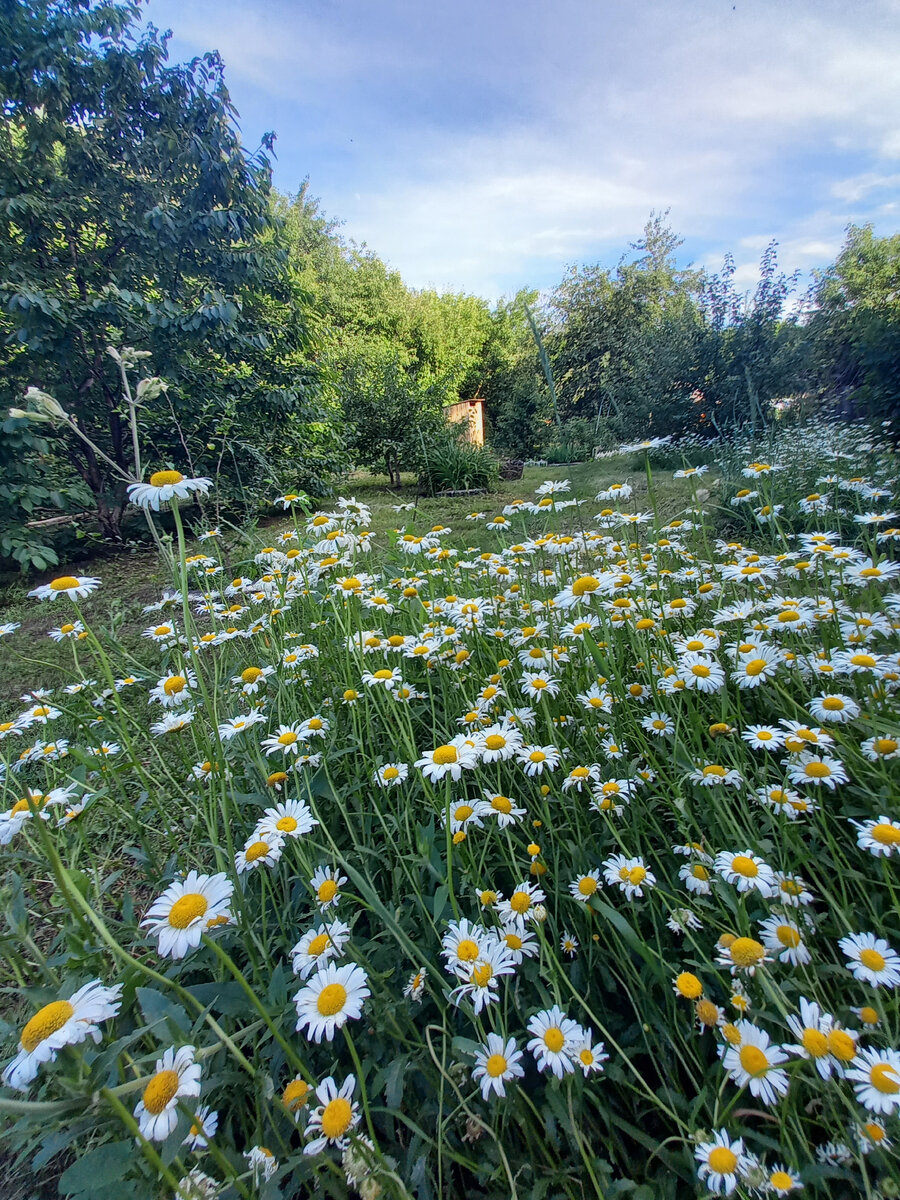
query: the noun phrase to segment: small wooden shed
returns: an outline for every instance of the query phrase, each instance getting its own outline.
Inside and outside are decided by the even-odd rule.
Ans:
[[[484,425],[484,399],[479,397],[466,400],[461,400],[446,406],[444,410],[447,419],[452,422],[466,422],[465,437],[469,443],[479,446],[484,445],[485,436]]]

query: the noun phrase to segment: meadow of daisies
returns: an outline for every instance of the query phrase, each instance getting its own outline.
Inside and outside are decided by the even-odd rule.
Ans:
[[[778,428],[760,441],[714,447],[706,465],[675,470],[679,515],[657,508],[654,442],[624,448],[620,480],[587,499],[557,479],[499,511],[487,496],[460,528],[427,527],[409,505],[395,534],[373,538],[368,507],[348,497],[313,512],[299,495],[277,498],[286,521],[271,543],[238,560],[219,531],[199,528],[196,504],[215,484],[166,469],[131,490],[134,504],[174,514],[173,587],[145,612],[146,653],[136,657],[90,615],[102,578],[63,575],[33,591],[48,635],[71,650],[67,679],[29,692],[26,661],[41,661],[41,641],[5,624],[2,645],[22,657],[22,707],[0,715],[0,854],[5,882],[2,1113],[7,1147],[24,1175],[60,1165],[59,1194],[102,1198],[347,1196],[542,1198],[813,1195],[900,1196],[900,887],[900,610],[896,457],[865,428]]]

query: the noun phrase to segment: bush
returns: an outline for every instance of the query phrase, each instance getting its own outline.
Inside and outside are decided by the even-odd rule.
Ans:
[[[432,440],[430,447],[423,448],[424,460],[419,472],[419,486],[431,494],[446,491],[489,490],[496,486],[499,476],[499,461],[489,447],[473,445],[460,440],[456,435],[449,432]]]

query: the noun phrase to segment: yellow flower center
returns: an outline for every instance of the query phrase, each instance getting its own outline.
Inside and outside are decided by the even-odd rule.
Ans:
[[[900,828],[888,823],[878,823],[871,828],[870,833],[874,840],[883,845],[896,845],[900,844]]]
[[[737,855],[732,860],[732,869],[738,874],[746,878],[755,878],[760,873],[757,864],[750,857],[743,855]]]
[[[398,778],[400,773],[396,767],[392,766],[387,766],[382,773],[382,778],[387,781]]]
[[[20,1039],[23,1049],[30,1053],[49,1036],[61,1029],[74,1013],[74,1007],[66,1000],[57,1000],[44,1006],[28,1021],[23,1030]]]
[[[535,750],[529,754],[529,762],[538,763],[545,761],[547,757],[543,751]]]
[[[708,881],[710,877],[709,871],[701,864],[693,864],[691,871],[692,876],[697,879],[703,881]]]
[[[347,990],[339,983],[332,983],[325,986],[318,995],[317,1002],[317,1009],[320,1015],[327,1017],[333,1016],[342,1010],[347,1000]]]
[[[758,1077],[766,1073],[769,1068],[768,1058],[760,1048],[754,1045],[745,1045],[740,1049],[739,1058],[741,1065],[746,1072],[753,1077]]]
[[[79,581],[76,577],[68,576],[64,576],[53,580],[49,585],[52,591],[61,591],[73,589],[79,587]]]
[[[882,1094],[892,1095],[900,1092],[900,1081],[894,1068],[888,1063],[878,1062],[870,1068],[870,1083]]]
[[[494,810],[508,815],[512,809],[512,803],[507,797],[500,795],[495,795],[491,801],[491,805]]]
[[[591,896],[596,892],[598,885],[597,880],[590,876],[585,876],[578,881],[578,890],[581,895],[586,896]]]
[[[675,981],[675,986],[680,995],[688,999],[698,999],[702,994],[703,989],[700,979],[694,974],[690,972],[682,972],[677,977]]]
[[[579,597],[595,591],[599,586],[599,581],[596,577],[589,575],[578,577],[572,584],[572,591],[574,595]]]
[[[474,810],[472,806],[467,804],[458,805],[454,812],[454,819],[458,821],[467,821],[473,814]]]
[[[507,1069],[507,1060],[503,1054],[492,1054],[487,1060],[485,1067],[487,1074],[492,1078],[497,1078],[503,1075]]]
[[[895,752],[900,744],[896,739],[886,738],[876,738],[873,744],[873,748],[878,755],[887,755]]]
[[[799,931],[793,926],[786,924],[777,925],[776,934],[780,943],[786,947],[791,948],[795,948],[800,945],[801,939]]]
[[[294,817],[285,815],[276,822],[276,827],[280,832],[287,833],[294,832],[298,827],[298,822]]]
[[[637,886],[641,884],[645,878],[647,873],[645,868],[641,866],[635,866],[628,871],[628,880],[632,885]]]
[[[488,750],[497,750],[506,746],[507,740],[502,736],[498,734],[490,734],[485,740],[485,745]]]
[[[143,1103],[147,1112],[154,1116],[159,1115],[176,1096],[179,1084],[179,1077],[177,1072],[171,1069],[157,1072],[149,1081],[143,1091]]]
[[[767,664],[767,660],[759,657],[749,661],[745,666],[745,672],[747,676],[755,677],[761,674],[766,668]]]
[[[714,1026],[718,1023],[719,1017],[719,1012],[718,1008],[712,1001],[704,999],[699,1002],[696,1007],[696,1014],[701,1024],[708,1026]]]
[[[474,969],[470,980],[477,986],[482,988],[487,987],[493,977],[493,967],[488,963],[484,963]]]
[[[336,1097],[325,1106],[321,1118],[322,1133],[326,1138],[334,1140],[342,1136],[348,1129],[352,1120],[352,1107],[349,1101],[342,1097]]]
[[[456,748],[450,745],[443,745],[436,748],[433,753],[433,761],[439,765],[449,765],[458,762],[458,754]]]
[[[819,1058],[828,1053],[828,1039],[820,1030],[809,1027],[804,1029],[800,1039],[803,1047],[813,1058]]]
[[[263,858],[269,853],[270,847],[266,841],[262,840],[257,840],[249,846],[245,852],[245,859],[247,863],[251,863]]]
[[[476,960],[479,955],[479,946],[473,939],[462,939],[457,946],[457,957],[460,961],[469,962]]]
[[[263,674],[262,668],[254,667],[247,667],[241,674],[241,678],[244,683],[255,683]]]
[[[810,778],[817,778],[821,779],[828,778],[832,773],[830,767],[825,763],[819,760],[813,760],[805,765],[804,770],[804,774]]]
[[[756,964],[765,956],[765,947],[754,939],[747,937],[739,937],[730,945],[730,954],[733,962],[740,967],[748,967]]]
[[[178,929],[185,929],[195,920],[205,914],[209,906],[206,897],[199,893],[185,893],[173,904],[168,916],[168,922],[171,927]]]
[[[524,891],[515,891],[511,897],[510,902],[510,906],[513,911],[520,915],[524,914],[528,910],[531,905],[531,897],[529,893]]]
[[[319,886],[317,890],[317,899],[322,903],[327,903],[333,900],[338,891],[338,884],[332,879],[325,879]]]
[[[858,653],[851,656],[850,660],[851,664],[862,667],[871,668],[876,666],[877,660],[871,655],[864,653]]]
[[[717,1146],[710,1153],[707,1162],[710,1169],[716,1174],[725,1175],[733,1174],[737,1166],[738,1160],[736,1155],[727,1147]]]
[[[184,480],[183,474],[175,470],[162,470],[152,474],[149,481],[150,485],[155,488],[161,488],[165,486],[178,484]]]
[[[866,948],[861,951],[859,955],[859,961],[867,968],[875,972],[880,972],[884,970],[886,963],[884,956],[876,950],[871,948]]]
[[[563,1047],[565,1040],[564,1035],[559,1027],[551,1027],[545,1033],[543,1037],[544,1043],[551,1052],[558,1053]]]
[[[850,1062],[856,1057],[857,1049],[855,1040],[844,1030],[836,1029],[830,1031],[827,1037],[828,1049],[831,1054],[841,1062]]]
[[[163,691],[170,697],[176,695],[185,689],[186,685],[186,678],[180,675],[176,675],[166,679],[163,685]]]
[[[297,742],[298,736],[295,732],[288,730],[279,735],[277,739],[278,743],[283,746],[288,746]]]
[[[845,707],[844,701],[839,696],[826,696],[822,702],[822,707],[827,711],[842,711]]]

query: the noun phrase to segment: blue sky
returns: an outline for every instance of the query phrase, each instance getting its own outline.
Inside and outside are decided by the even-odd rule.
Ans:
[[[760,251],[773,236],[781,242],[781,265],[805,271],[833,260],[848,222],[872,221],[880,234],[900,229],[900,0],[409,0],[148,0],[147,18],[172,33],[171,54],[182,60],[210,48],[221,51],[246,144],[255,147],[263,130],[276,131],[275,185],[292,192],[306,175],[327,213],[342,220],[344,235],[368,244],[413,286],[472,292],[493,300],[522,286],[553,287],[571,262],[614,264],[653,210],[671,209],[670,222],[684,238],[683,259],[718,270],[726,249],[735,255],[741,287],[753,286]]]

